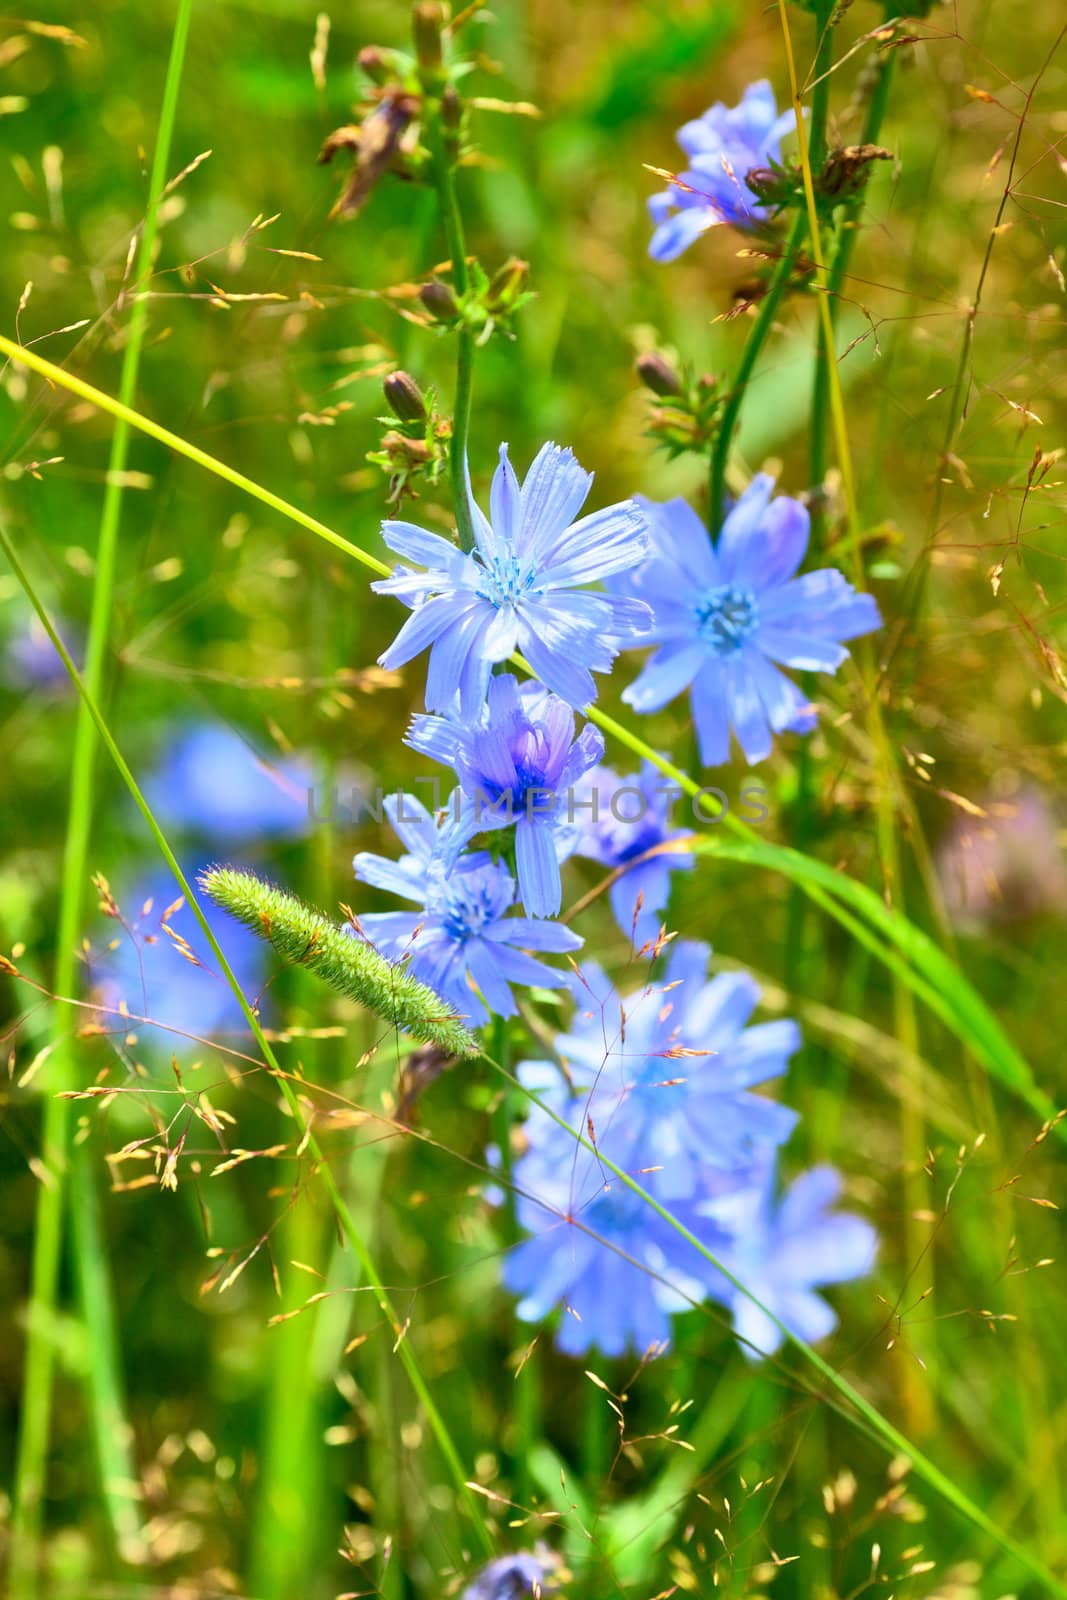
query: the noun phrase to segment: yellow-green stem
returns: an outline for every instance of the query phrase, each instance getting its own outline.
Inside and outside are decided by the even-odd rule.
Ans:
[[[53,1322],[57,1300],[64,1208],[68,1193],[80,1299],[90,1353],[87,1377],[91,1425],[108,1524],[120,1555],[137,1555],[141,1524],[123,1406],[119,1358],[114,1334],[106,1251],[101,1238],[91,1142],[70,1146],[71,1104],[57,1093],[72,1084],[75,1064],[65,1042],[53,1055],[44,1110],[41,1157],[47,1177],[38,1190],[23,1393],[11,1535],[11,1591],[13,1600],[36,1594],[44,1488],[54,1380]],[[76,956],[88,874],[96,731],[86,708],[79,705],[73,747],[55,965],[55,988],[62,995],[73,993],[77,971]],[[131,421],[119,416],[113,435],[97,549],[84,678],[92,696],[99,699],[103,686]],[[191,12],[191,0],[180,0],[174,25],[144,219],[135,270],[138,289],[151,272],[158,231],[158,207],[166,182]],[[135,396],[147,316],[148,300],[139,294],[133,300],[120,379],[120,405],[129,408]]]

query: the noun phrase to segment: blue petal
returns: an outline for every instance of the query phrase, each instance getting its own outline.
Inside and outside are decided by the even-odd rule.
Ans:
[[[564,530],[570,526],[587,498],[593,477],[581,468],[570,449],[561,448],[553,443],[546,443],[538,453],[523,482],[520,498],[520,529],[516,544],[517,554],[526,555],[550,547]]]
[[[421,605],[408,617],[391,645],[378,659],[378,664],[388,670],[404,665],[424,650],[449,627],[456,618],[466,612],[470,604],[470,597],[461,593],[435,597]]]
[[[649,245],[649,254],[652,259],[665,263],[673,262],[704,233],[723,222],[724,218],[709,207],[694,206],[679,211],[656,228]]]
[[[508,447],[506,443],[500,446],[499,463],[492,481],[490,507],[491,521],[496,538],[510,546],[516,544],[520,523],[520,490],[508,456]]]
[[[649,552],[648,531],[644,514],[633,500],[604,508],[581,519],[542,549],[540,558],[544,569],[544,583],[549,588],[591,582],[638,565]]]
[[[730,730],[726,691],[725,673],[718,661],[710,661],[694,680],[692,688],[692,707],[698,735],[702,763],[706,766],[724,765],[730,759]]]
[[[688,688],[708,658],[708,652],[703,643],[683,643],[663,646],[648,661],[638,679],[624,691],[623,700],[640,713],[650,713],[660,709]]]
[[[748,649],[725,661],[727,703],[731,722],[747,761],[751,765],[765,759],[771,752],[773,744],[766,716],[752,676],[747,667],[746,657]]]
[[[517,873],[521,898],[526,912],[533,917],[551,917],[558,914],[562,897],[560,872],[551,824],[544,819],[523,815],[518,820],[515,831]]]
[[[466,558],[456,546],[441,536],[417,525],[402,521],[387,521],[382,523],[381,532],[387,547],[406,559],[443,574],[451,574],[457,566],[462,566]]]

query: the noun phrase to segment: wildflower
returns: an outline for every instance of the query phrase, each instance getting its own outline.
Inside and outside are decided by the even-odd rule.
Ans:
[[[592,1093],[591,1114],[602,1135],[610,1125],[620,1154],[637,1166],[662,1165],[663,1194],[672,1198],[694,1194],[708,1169],[727,1171],[749,1164],[760,1150],[783,1143],[796,1123],[796,1112],[748,1091],[782,1074],[801,1041],[796,1022],[782,1020],[747,1026],[760,994],[754,979],[745,972],[720,973],[706,981],[709,947],[697,941],[677,941],[671,948],[663,979],[621,998],[594,963],[583,965],[584,990],[575,989],[582,1008],[556,1046],[576,1090]]]
[[[772,499],[773,479],[761,473],[733,506],[714,545],[695,512],[684,500],[642,504],[652,533],[653,554],[637,574],[612,580],[617,589],[647,595],[653,610],[651,640],[659,646],[622,698],[640,712],[655,712],[689,687],[703,762],[710,766],[728,760],[732,728],[750,765],[765,758],[772,749],[772,732],[812,731],[816,715],[806,696],[774,664],[800,670],[834,672],[849,655],[840,642],[873,631],[881,621],[873,596],[857,592],[839,571],[825,568],[794,577],[807,548],[809,513],[797,500],[782,496]]]
[[[723,1265],[794,1335],[810,1344],[827,1336],[838,1324],[834,1311],[814,1289],[855,1279],[870,1272],[878,1241],[873,1227],[855,1215],[830,1211],[842,1188],[838,1173],[824,1165],[800,1176],[777,1202],[773,1196],[774,1170],[769,1163],[764,1178],[755,1188],[709,1202],[703,1209],[718,1225],[728,1231],[732,1242],[717,1254]],[[748,1354],[772,1355],[784,1340],[772,1317],[720,1276],[710,1291],[730,1308],[735,1330]]]
[[[146,795],[159,820],[225,843],[267,835],[293,835],[307,828],[309,772],[292,758],[268,766],[236,731],[204,721],[187,727],[175,736],[162,762],[145,784]]]
[[[537,922],[522,916],[507,916],[515,901],[515,883],[510,873],[483,851],[455,857],[450,848],[450,823],[440,824],[418,800],[407,794],[386,799],[385,805],[391,824],[408,851],[397,862],[363,851],[352,862],[358,879],[415,903],[417,911],[361,915],[359,929],[390,960],[410,959],[410,971],[444,998],[457,1012],[479,1025],[488,1020],[488,1010],[502,1018],[517,1014],[510,984],[562,987],[569,979],[527,953],[531,950],[556,954],[579,949],[582,939],[560,924]],[[471,979],[478,987],[482,1000],[471,989]]]
[[[795,128],[795,113],[790,109],[779,116],[772,86],[763,79],[749,86],[736,107],[729,108],[721,101],[679,130],[677,140],[691,164],[668,189],[650,198],[648,212],[656,225],[648,252],[653,258],[664,263],[675,259],[704,232],[723,223],[752,228],[764,218],[768,210],[746,184],[747,174],[781,163],[780,139]]]
[[[217,962],[195,918],[183,902],[172,875],[161,871],[141,879],[118,898],[127,922],[109,935],[109,946],[92,969],[94,999],[108,1012],[100,1019],[104,1027],[121,1032],[131,1025],[140,1036],[146,1025],[125,1023],[119,1014],[123,1005],[134,1017],[146,1017],[162,1031],[149,1033],[147,1043],[163,1051],[173,1050],[179,1033],[207,1037],[223,1031],[244,1033],[248,1024],[231,986],[218,969]],[[265,977],[264,945],[249,931],[235,924],[206,898],[201,907],[249,1003],[255,1005]],[[204,861],[185,866],[191,881],[210,865]]]
[[[533,1236],[520,1242],[504,1261],[504,1286],[520,1297],[516,1313],[526,1321],[541,1321],[559,1307],[562,1313],[554,1340],[566,1354],[579,1355],[595,1346],[610,1357],[632,1349],[641,1355],[670,1341],[670,1315],[706,1298],[706,1263],[689,1241],[537,1107],[525,1127],[531,1149],[514,1166],[518,1224]],[[573,1094],[550,1062],[522,1064],[520,1079],[585,1137],[598,1128],[588,1093]],[[717,1230],[685,1201],[671,1206],[676,1217],[709,1242],[720,1242]],[[607,1125],[594,1133],[598,1148],[615,1160],[625,1152]],[[655,1185],[656,1177],[633,1171],[641,1186]]]
[[[481,718],[471,726],[456,717],[416,716],[406,740],[415,749],[454,769],[466,800],[459,838],[515,823],[515,851],[519,890],[526,911],[537,918],[556,915],[562,903],[559,858],[562,835],[573,821],[573,786],[603,756],[604,742],[600,732],[587,724],[575,738],[574,716],[568,704],[536,683],[520,684],[511,674],[493,676]]]
[[[647,761],[638,774],[622,778],[602,764],[589,773],[573,807],[593,805],[596,812],[585,811],[575,852],[622,872],[610,885],[609,897],[618,925],[639,950],[656,940],[669,899],[672,873],[692,867],[692,855],[674,850],[649,857],[649,853],[684,837],[684,832],[669,828],[670,799],[679,792],[670,788],[659,769]]]
[[[410,523],[390,520],[382,525],[384,541],[394,552],[427,568],[425,573],[402,571],[371,586],[378,592],[396,594],[413,611],[379,664],[398,668],[431,645],[425,704],[430,711],[449,711],[458,694],[463,718],[474,719],[485,700],[492,668],[520,648],[545,686],[577,709],[596,699],[592,670],[608,671],[619,646],[616,640],[647,631],[649,612],[639,600],[589,592],[581,586],[636,566],[648,551],[644,516],[631,499],[573,521],[588,495],[593,476],[580,468],[571,451],[546,443],[519,487],[503,444],[491,491],[491,522],[484,517],[467,485],[477,547],[466,554],[441,536]]]
[[[534,1553],[523,1552],[498,1558],[483,1568],[463,1591],[460,1600],[522,1600],[528,1596],[548,1596],[556,1593],[557,1589],[551,1580],[558,1567],[558,1561],[545,1546],[539,1544]]]

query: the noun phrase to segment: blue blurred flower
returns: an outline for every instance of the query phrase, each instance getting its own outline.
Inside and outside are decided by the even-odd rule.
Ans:
[[[534,1594],[548,1596],[557,1592],[551,1581],[558,1564],[548,1550],[540,1546],[535,1553],[524,1552],[500,1557],[483,1568],[463,1591],[460,1600],[521,1600]]]
[[[588,495],[593,476],[580,468],[571,451],[546,443],[536,457],[520,489],[503,444],[491,491],[491,524],[468,491],[477,547],[468,555],[439,535],[405,521],[383,523],[384,542],[401,556],[427,568],[423,574],[404,569],[372,586],[377,592],[395,594],[412,608],[412,614],[379,662],[385,668],[401,667],[431,645],[425,705],[432,711],[449,712],[458,693],[463,717],[476,718],[485,699],[492,667],[520,648],[547,687],[577,709],[596,699],[591,670],[608,671],[619,646],[615,641],[647,630],[648,611],[640,602],[581,590],[581,586],[637,565],[648,551],[644,519],[633,500],[619,503],[574,521]]]
[[[298,760],[288,758],[269,765],[260,759],[239,734],[224,726],[202,721],[179,730],[160,764],[145,783],[145,792],[154,812],[165,827],[175,826],[216,839],[223,844],[270,835],[295,835],[307,829],[310,774]]]
[[[510,673],[492,677],[480,720],[468,724],[456,717],[415,716],[405,742],[457,772],[462,797],[457,839],[464,842],[481,831],[514,825],[516,865],[520,895],[527,913],[536,917],[555,916],[561,907],[560,851],[566,854],[572,841],[575,785],[603,756],[603,735],[589,724],[575,737],[574,715],[568,704],[535,682],[520,684]]]
[[[822,1165],[798,1177],[779,1200],[774,1199],[774,1167],[768,1163],[765,1179],[754,1188],[711,1200],[702,1208],[707,1216],[730,1235],[731,1242],[716,1253],[722,1263],[747,1289],[795,1335],[811,1344],[827,1336],[838,1323],[834,1311],[814,1289],[866,1276],[874,1263],[877,1241],[875,1230],[864,1220],[852,1214],[829,1211],[840,1194],[841,1180],[835,1170]],[[783,1334],[768,1315],[719,1275],[712,1275],[710,1292],[730,1308],[736,1332],[749,1356],[773,1354],[783,1342]]]
[[[562,925],[507,915],[515,902],[515,884],[509,872],[483,851],[456,857],[451,849],[451,820],[441,825],[416,798],[403,794],[384,801],[392,826],[409,852],[396,861],[366,852],[357,853],[353,863],[357,878],[415,903],[417,911],[363,915],[359,920],[363,933],[389,960],[409,959],[412,973],[433,988],[459,1013],[480,1024],[488,1020],[488,1011],[469,986],[472,978],[492,1013],[506,1018],[517,1013],[510,984],[563,987],[570,979],[527,953],[531,950],[558,954],[579,949],[583,940]]]
[[[654,609],[651,641],[659,646],[622,698],[640,712],[655,712],[689,687],[702,758],[706,765],[724,764],[729,759],[732,728],[750,765],[766,757],[772,749],[772,730],[808,732],[815,726],[815,712],[799,689],[775,664],[799,670],[834,672],[848,656],[841,642],[877,629],[881,621],[874,597],[856,591],[838,570],[822,569],[794,577],[807,548],[810,516],[800,502],[782,495],[772,500],[773,479],[759,474],[729,512],[715,546],[694,510],[681,498],[661,504],[642,502],[652,533],[652,553],[639,572],[612,580],[614,587],[646,596]]]
[[[29,614],[6,640],[3,653],[4,679],[19,687],[34,687],[50,691],[74,690],[67,669],[36,614]],[[77,663],[81,647],[80,636],[67,630],[66,624],[57,618],[56,626],[68,650]]]
[[[639,950],[656,941],[669,898],[672,872],[691,869],[693,857],[688,853],[672,851],[641,860],[649,851],[684,837],[684,831],[669,828],[670,800],[680,792],[670,786],[658,768],[647,760],[638,774],[620,778],[611,768],[601,765],[592,770],[579,790],[576,802],[595,806],[595,814],[583,810],[576,852],[611,868],[624,868],[609,889],[610,902],[619,927]]]
[[[154,1049],[168,1052],[180,1046],[179,1033],[208,1037],[223,1031],[247,1034],[248,1023],[191,910],[184,903],[168,918],[165,913],[182,897],[171,873],[161,870],[139,880],[117,897],[129,931],[116,924],[107,941],[115,947],[102,953],[92,972],[94,998],[112,1014],[100,1017],[103,1027],[116,1032],[126,1028],[119,1014],[123,1002],[131,1015],[150,1018],[159,1031],[137,1022],[131,1025],[141,1041],[150,1042]],[[204,896],[200,905],[249,1003],[254,1005],[265,980],[267,946]],[[192,883],[214,860],[207,858],[182,864]],[[183,943],[196,962],[182,952]]]
[[[765,79],[748,86],[738,106],[731,108],[719,101],[697,119],[682,126],[676,138],[691,163],[671,187],[649,199],[649,213],[656,226],[648,251],[654,259],[665,262],[674,260],[704,232],[723,223],[752,227],[766,216],[766,208],[744,182],[749,172],[781,163],[780,139],[795,128],[795,113],[791,110],[779,115],[772,86]]]

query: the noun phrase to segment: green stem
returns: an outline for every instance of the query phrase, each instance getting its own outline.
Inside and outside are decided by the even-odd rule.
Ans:
[[[57,1303],[64,1206],[69,1174],[72,1228],[81,1304],[91,1355],[88,1372],[91,1420],[104,1503],[119,1553],[133,1554],[140,1541],[140,1515],[132,1487],[135,1481],[122,1409],[122,1385],[113,1323],[106,1253],[100,1235],[95,1172],[89,1142],[70,1150],[71,1103],[54,1092],[45,1100],[41,1156],[49,1178],[39,1188],[33,1255],[29,1322],[12,1525],[11,1592],[14,1599],[35,1593],[54,1377],[53,1322]],[[61,995],[73,992],[77,971],[76,957],[87,876],[96,738],[93,721],[84,706],[79,707],[74,737],[55,964],[55,985]],[[129,454],[130,421],[120,417],[113,432],[97,549],[84,678],[91,697],[100,697],[104,678],[121,515],[124,474]],[[136,271],[138,289],[151,272],[158,231],[159,203],[165,186],[191,14],[191,0],[180,0],[174,24]],[[135,397],[149,301],[138,293],[133,300],[120,379],[120,405],[129,408]],[[75,1063],[63,1045],[53,1057],[51,1080],[55,1092],[74,1083]]]
[[[708,525],[714,535],[723,521],[728,461],[733,437],[750,378],[788,285],[805,227],[804,216],[798,215],[793,224],[746,340],[730,394],[726,402],[711,453]]]
[[[529,1506],[532,1489],[530,1461],[536,1433],[538,1405],[536,1355],[531,1355],[515,1375],[514,1478],[514,1498],[520,1505]],[[504,1204],[502,1210],[504,1245],[506,1250],[512,1250],[521,1236],[517,1215],[517,1198],[513,1182],[513,1161],[511,1135],[515,1119],[516,1099],[510,1086],[504,1086],[496,1116],[496,1141],[500,1154],[500,1172],[504,1194]],[[495,1058],[510,1069],[512,1056],[509,1020],[496,1016],[493,1023],[493,1050]],[[523,1349],[529,1344],[528,1329],[513,1319],[510,1330],[515,1351]]]
[[[828,352],[820,333],[814,380],[809,441],[809,476],[812,489],[818,491],[826,478],[829,445],[829,360],[836,359],[836,349]],[[827,287],[831,327],[836,327],[841,298],[858,232],[858,222],[865,198],[862,192],[848,202],[837,236],[835,252],[829,271]],[[877,64],[877,78],[867,106],[861,143],[877,143],[887,107],[897,52],[882,55]],[[817,495],[812,512],[812,554],[821,546],[825,518]]]
[[[474,332],[464,323],[458,328],[456,382],[452,432],[450,444],[450,476],[460,548],[468,553],[475,547],[474,527],[467,494],[467,464],[474,353]],[[451,262],[453,286],[462,309],[470,288],[463,224],[455,187],[452,155],[442,122],[440,102],[430,111],[428,127],[439,206]]]
[[[93,697],[89,693],[18,556],[7,530],[0,524],[0,544],[16,578],[33,607],[89,713],[101,741],[133,799],[201,929],[220,972],[232,990],[272,1077],[277,1083],[343,1233],[352,1248],[384,1318],[396,1336],[396,1348],[456,1486],[458,1497],[468,1514],[483,1550],[492,1555],[493,1542],[481,1508],[470,1489],[460,1456],[419,1368],[406,1327],[398,1316],[381,1277],[307,1119],[300,1099],[283,1071],[256,1014],[248,1002],[199,902]]]

